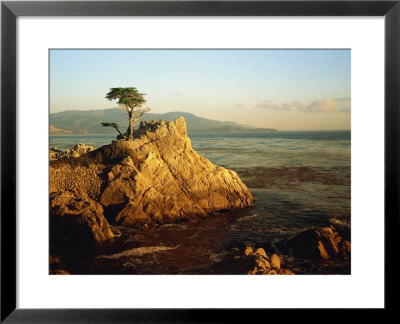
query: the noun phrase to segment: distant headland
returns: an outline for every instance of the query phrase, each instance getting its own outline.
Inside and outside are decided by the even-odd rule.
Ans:
[[[83,111],[73,110],[50,114],[50,135],[89,134],[114,134],[116,131],[110,128],[101,126],[101,122],[110,120],[121,125],[121,129],[126,129],[128,123],[125,115],[120,110],[113,108],[107,109]],[[272,128],[259,128],[247,125],[242,125],[234,122],[226,121],[218,121],[199,117],[191,113],[179,112],[170,112],[165,114],[147,113],[143,116],[142,120],[146,121],[157,120],[173,121],[180,117],[184,117],[187,125],[188,133],[199,133],[204,132],[225,133],[258,132],[275,132],[279,130]]]

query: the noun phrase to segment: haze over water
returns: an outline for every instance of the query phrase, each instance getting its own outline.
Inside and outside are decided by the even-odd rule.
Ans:
[[[100,273],[205,273],[215,263],[221,260],[229,249],[236,246],[245,245],[264,248],[269,252],[279,252],[285,262],[297,273],[310,273],[310,265],[300,260],[290,259],[280,251],[279,242],[311,226],[325,226],[332,224],[350,227],[350,186],[351,136],[350,131],[301,131],[295,132],[249,133],[216,134],[208,133],[189,134],[194,149],[214,163],[236,171],[255,197],[254,207],[234,213],[224,213],[204,219],[186,223],[162,225],[150,230],[144,231],[115,225],[112,229],[123,234],[115,242],[94,252],[93,259],[87,263],[87,269],[76,269],[76,271]],[[71,135],[50,137],[50,145],[66,151],[78,142],[97,147],[108,144],[116,137],[112,135]],[[338,271],[325,266],[314,270],[318,273],[326,273]]]

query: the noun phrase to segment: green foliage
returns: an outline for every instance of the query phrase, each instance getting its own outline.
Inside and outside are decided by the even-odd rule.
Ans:
[[[120,126],[116,123],[104,122],[101,122],[101,125],[104,127],[112,127],[116,129],[120,135],[122,135],[118,128]]]
[[[111,127],[118,128],[119,126],[120,125],[116,123],[102,122],[101,123],[103,127]]]
[[[125,88],[119,87],[117,88],[111,88],[109,92],[106,94],[106,98],[111,101],[114,100],[118,100],[117,104],[132,108],[138,107],[144,104],[147,101],[143,98],[144,94],[139,92],[135,87],[129,87]]]
[[[118,88],[111,88],[109,92],[106,94],[106,98],[110,100],[119,100],[117,102],[120,106],[124,106],[128,114],[129,119],[128,130],[127,132],[128,136],[128,140],[133,140],[133,128],[136,122],[142,117],[144,113],[150,110],[150,108],[141,108],[141,106],[147,101],[143,98],[144,94],[139,92],[135,87],[122,88],[120,87]]]

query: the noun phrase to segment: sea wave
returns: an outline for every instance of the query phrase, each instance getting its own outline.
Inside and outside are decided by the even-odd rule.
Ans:
[[[166,251],[170,250],[175,249],[180,246],[169,247],[163,246],[150,246],[146,247],[143,247],[135,248],[123,251],[115,254],[109,255],[100,255],[96,257],[99,259],[118,259],[124,257],[139,257],[148,254],[152,254]]]
[[[334,217],[329,219],[329,222],[334,225],[341,225],[350,228],[351,224],[350,223],[350,219],[348,219],[340,217]]]

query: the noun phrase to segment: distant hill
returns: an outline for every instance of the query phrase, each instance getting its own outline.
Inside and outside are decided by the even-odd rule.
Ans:
[[[115,129],[108,127],[102,127],[100,122],[111,122],[120,124],[121,133],[126,131],[128,124],[128,116],[121,110],[112,108],[110,109],[83,111],[67,111],[50,114],[50,130],[55,129],[60,130],[51,134],[111,134],[116,133]],[[234,122],[225,122],[217,121],[195,116],[194,114],[183,112],[171,112],[163,114],[146,113],[141,120],[149,121],[162,119],[168,121],[174,120],[181,116],[185,119],[187,126],[188,133],[203,132],[219,132],[223,133],[242,132],[262,132],[277,131],[276,129],[264,128],[258,128],[250,126],[238,124]]]
[[[50,134],[55,134],[53,135],[58,134],[56,135],[65,134],[70,134],[73,132],[69,130],[65,130],[57,128],[52,125],[50,125],[49,130]]]

